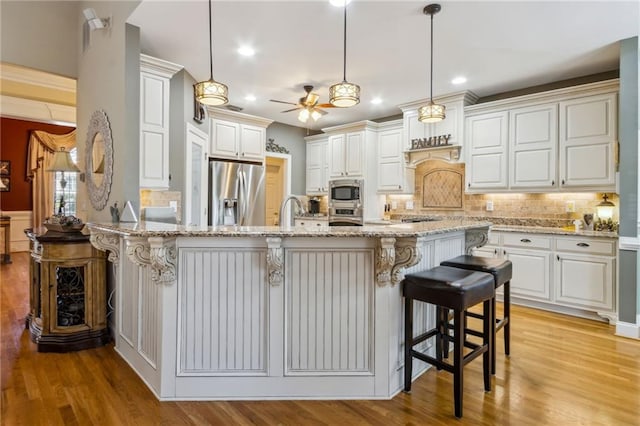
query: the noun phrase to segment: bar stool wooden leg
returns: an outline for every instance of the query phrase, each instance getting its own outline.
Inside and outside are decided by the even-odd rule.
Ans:
[[[409,393],[411,392],[412,378],[412,353],[413,331],[413,300],[409,298],[405,298],[405,334],[404,363],[404,392]]]
[[[504,309],[503,316],[505,323],[503,332],[504,334],[505,354],[510,356],[510,325],[511,321],[510,310],[510,281],[506,281],[504,285],[504,304]]]
[[[495,320],[489,319],[496,316],[493,310],[495,303],[495,297],[491,300],[483,301],[483,345],[488,345],[488,350],[483,355],[483,374],[485,391],[491,391],[491,379],[490,362],[494,361],[493,368],[495,368],[495,358],[490,359],[495,356]]]
[[[455,416],[459,418],[462,417],[463,395],[463,374],[464,364],[463,360],[464,356],[464,341],[465,337],[464,328],[464,311],[455,310],[454,313],[454,381],[454,408]]]
[[[496,345],[496,299],[495,297],[491,299],[490,316],[490,324],[493,325],[490,332],[491,338],[490,352],[491,368],[491,374],[495,375],[496,371],[496,354],[497,350]],[[485,315],[487,313],[485,310]]]

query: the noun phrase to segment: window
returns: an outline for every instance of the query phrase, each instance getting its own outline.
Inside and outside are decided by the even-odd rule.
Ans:
[[[77,183],[77,173],[68,172],[54,172],[54,209],[57,214],[71,215],[75,216],[77,211],[76,207]],[[76,162],[77,153],[77,149],[75,148],[69,152],[73,161]],[[61,182],[63,174],[66,184],[63,189]]]

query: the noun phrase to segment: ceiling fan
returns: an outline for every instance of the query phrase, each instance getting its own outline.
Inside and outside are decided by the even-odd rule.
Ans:
[[[314,86],[308,85],[304,85],[305,95],[296,103],[271,99],[272,102],[294,105],[297,107],[282,111],[284,113],[300,110],[298,116],[298,120],[305,123],[310,117],[315,121],[328,113],[320,108],[333,108],[334,106],[328,103],[318,104],[319,96],[318,94],[312,92]]]

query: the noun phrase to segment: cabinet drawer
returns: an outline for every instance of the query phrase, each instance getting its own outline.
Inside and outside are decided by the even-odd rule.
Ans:
[[[615,254],[616,245],[614,241],[608,240],[599,240],[587,238],[558,238],[556,241],[556,251],[581,253],[588,254],[595,254],[609,256],[614,256]]]
[[[552,249],[552,237],[542,236],[534,234],[530,234],[524,233],[525,234],[513,233],[503,233],[503,245],[506,246],[527,248],[546,249]]]
[[[295,226],[306,227],[315,227],[328,226],[328,221],[323,220],[319,220],[295,219],[294,222]]]

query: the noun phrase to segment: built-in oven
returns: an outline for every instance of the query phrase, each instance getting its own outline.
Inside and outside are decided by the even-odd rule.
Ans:
[[[363,202],[362,198],[364,185],[363,180],[355,179],[342,179],[338,180],[333,180],[329,182],[329,195],[328,222],[329,226],[361,226],[364,224],[363,215]]]

